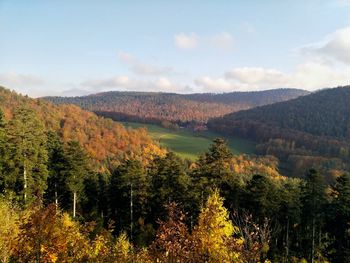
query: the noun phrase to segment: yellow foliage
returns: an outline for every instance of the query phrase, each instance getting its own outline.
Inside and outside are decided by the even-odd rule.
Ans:
[[[132,246],[128,239],[128,238],[125,232],[124,232],[120,234],[116,241],[114,249],[115,249],[116,256],[121,260],[117,262],[128,262],[130,259],[131,258]]]
[[[240,254],[239,252],[243,243],[243,239],[234,237],[232,236],[238,232],[238,228],[234,226],[231,220],[229,220],[229,215],[227,210],[223,205],[223,198],[220,197],[218,191],[215,191],[208,199],[205,207],[203,207],[199,216],[199,220],[198,224],[195,228],[192,236],[193,240],[196,245],[201,256],[205,255],[207,262],[240,262]]]
[[[7,262],[10,255],[11,255],[11,251],[15,244],[18,233],[19,235],[18,220],[18,211],[8,202],[0,198],[0,262]]]

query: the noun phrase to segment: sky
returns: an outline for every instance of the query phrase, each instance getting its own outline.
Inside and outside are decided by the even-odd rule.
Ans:
[[[0,85],[33,97],[53,95],[74,96],[113,90],[128,91],[146,91],[183,93],[206,92],[214,93],[261,90],[279,88],[298,88],[312,91],[325,88],[350,84],[350,0],[248,0],[212,0],[158,0],[139,1],[129,0],[0,0]]]

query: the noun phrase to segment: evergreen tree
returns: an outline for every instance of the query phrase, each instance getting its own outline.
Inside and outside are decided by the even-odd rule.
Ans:
[[[243,206],[248,208],[255,216],[257,220],[263,222],[266,218],[270,218],[275,215],[278,209],[279,204],[279,200],[277,197],[278,192],[275,184],[267,176],[259,175],[254,175],[252,179],[249,182],[246,187],[246,193],[244,196],[244,200],[242,200]]]
[[[3,112],[0,109],[0,193],[3,193],[5,189],[5,171],[4,171],[6,163],[7,153],[6,148],[7,150],[6,144],[7,140],[5,130],[5,121]]]
[[[136,160],[127,160],[119,166],[114,172],[111,179],[110,194],[111,208],[114,219],[118,222],[120,231],[128,229],[130,234],[130,239],[133,240],[133,236],[138,233],[143,226],[147,215],[149,212],[149,193],[150,181],[141,163]],[[138,224],[136,227],[136,221]]]
[[[48,154],[46,148],[46,136],[42,122],[38,118],[33,110],[26,108],[19,108],[14,114],[6,129],[8,140],[7,146],[9,154],[6,167],[8,174],[6,175],[5,186],[7,189],[23,196],[24,203],[36,197],[41,198],[47,186],[46,184],[48,173],[47,166]]]
[[[83,204],[82,203],[84,214],[84,218],[89,221],[94,221],[98,223],[102,226],[106,223],[105,220],[108,214],[108,195],[109,179],[109,175],[101,173],[92,173],[91,176],[87,177],[84,182],[84,194],[85,198]]]
[[[89,172],[88,158],[85,152],[77,141],[70,141],[67,146],[66,153],[67,165],[65,169],[66,186],[72,195],[73,199],[73,218],[76,217],[76,209],[78,201],[82,197],[81,195],[84,189],[84,180],[87,176]]]
[[[69,209],[66,206],[68,202],[68,192],[66,188],[65,181],[65,172],[67,168],[67,161],[64,150],[64,146],[62,142],[56,133],[49,131],[47,137],[48,165],[49,174],[47,182],[48,188],[45,194],[45,198],[47,203],[55,203],[57,207],[59,204],[62,208]]]
[[[229,181],[232,174],[230,170],[230,163],[232,156],[231,152],[227,145],[225,140],[221,138],[217,138],[213,140],[213,143],[205,154],[200,157],[196,164],[196,168],[193,173],[195,179],[195,183],[198,189],[197,192],[197,198],[201,198],[201,202],[203,205],[203,199],[207,197],[210,192],[216,187],[221,188],[222,184]]]
[[[324,217],[325,207],[327,203],[326,192],[326,185],[322,176],[315,170],[311,168],[306,175],[306,181],[302,188],[301,192],[302,210],[302,236],[303,238],[301,246],[304,250],[305,255],[308,257],[311,262],[314,262],[316,257],[321,257],[322,241],[321,243],[324,234],[323,230],[324,226]]]
[[[336,251],[332,256],[333,260],[332,262],[350,262],[350,174],[347,173],[337,178],[336,183],[333,189],[334,199],[331,206],[331,211],[332,211],[329,224],[329,230],[333,237],[334,242],[331,245],[330,251]]]
[[[159,218],[164,218],[165,215],[164,210],[164,206],[172,202],[176,202],[179,204],[185,204],[189,199],[189,195],[188,191],[190,183],[190,177],[186,174],[184,166],[181,160],[174,153],[170,152],[164,157],[157,158],[154,162],[153,167],[151,167],[150,172],[152,179],[152,205],[153,217],[156,221]]]

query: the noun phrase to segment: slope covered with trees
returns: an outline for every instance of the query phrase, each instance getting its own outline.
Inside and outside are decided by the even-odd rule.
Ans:
[[[11,152],[16,152],[11,145],[20,146],[20,142],[1,140],[2,144],[0,183],[0,257],[3,262],[179,262],[283,262],[347,262],[350,254],[349,235],[350,204],[349,199],[350,179],[349,174],[342,174],[332,186],[325,183],[324,176],[314,169],[309,170],[304,179],[293,179],[280,176],[276,168],[276,159],[268,157],[233,156],[222,139],[215,139],[209,149],[193,164],[185,163],[171,152],[153,159],[146,165],[135,159],[125,159],[119,166],[114,168],[110,176],[92,171],[83,149],[75,141],[66,145],[51,133],[49,142],[39,147],[46,160],[44,164],[39,160],[29,159],[26,168],[22,164],[24,160],[12,158]],[[12,160],[20,168],[14,172],[5,167]],[[35,176],[36,167],[43,166],[47,171]],[[28,177],[27,189],[22,178],[26,169]],[[10,128],[6,124],[1,134],[6,137]],[[17,183],[8,185],[7,178],[13,178]],[[28,191],[39,186],[44,191]]]
[[[75,140],[79,142],[93,160],[100,162],[108,161],[109,162],[118,162],[127,156],[140,158],[146,161],[152,154],[162,154],[163,152],[151,139],[148,135],[146,129],[126,129],[123,125],[116,123],[111,120],[102,118],[97,116],[93,113],[85,111],[78,107],[73,105],[57,105],[38,99],[33,99],[19,95],[4,88],[0,88],[0,106],[4,113],[7,120],[12,120],[17,110],[22,109],[33,110],[30,114],[35,115],[41,121],[44,128],[48,131],[53,131],[59,134],[64,142]],[[20,124],[32,119],[32,116],[22,116],[28,120],[17,120]]]
[[[254,107],[292,99],[309,93],[307,91],[294,89],[278,89],[258,92],[236,92],[220,94],[191,94],[187,95],[167,93],[133,92],[108,92],[80,97],[47,97],[45,99],[58,104],[76,104],[84,109],[96,112],[99,114],[110,117],[116,120],[133,121],[156,123],[163,121],[169,121],[184,124],[190,122],[206,122],[209,118],[221,116],[233,112]]]
[[[349,105],[350,97],[350,87],[341,87],[337,88],[324,90],[288,101],[260,107],[227,115],[221,118],[215,118],[209,121],[208,126],[212,129],[223,133],[250,138],[260,143],[257,147],[258,152],[265,154],[273,154],[277,156],[282,160],[288,162],[290,169],[293,169],[294,174],[300,171],[297,167],[301,168],[312,163],[316,166],[322,166],[328,169],[345,169],[344,164],[350,162],[350,109]]]

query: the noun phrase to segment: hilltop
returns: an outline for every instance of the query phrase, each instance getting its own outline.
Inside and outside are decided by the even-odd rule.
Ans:
[[[226,114],[255,107],[288,100],[310,93],[304,90],[292,89],[277,89],[273,90],[250,92],[235,92],[219,94],[206,93],[200,94],[186,94],[164,93],[140,92],[116,92],[118,91],[100,93],[81,97],[46,97],[45,99],[56,104],[74,104],[79,106],[86,110],[92,111],[102,115],[110,117],[116,120],[144,122],[151,123],[159,123],[163,121],[168,121],[183,124],[190,122],[206,122],[211,118],[222,116]]]

